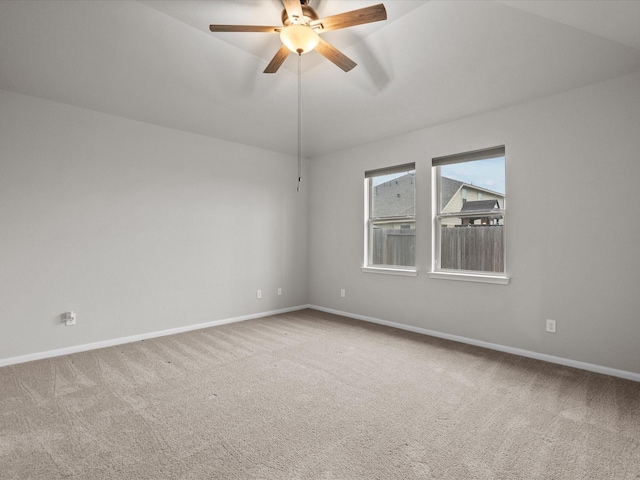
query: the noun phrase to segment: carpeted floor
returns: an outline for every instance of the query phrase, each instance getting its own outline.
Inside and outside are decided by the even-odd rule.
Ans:
[[[640,479],[640,383],[609,377],[308,310],[296,312],[40,361],[0,368],[0,479],[8,479],[382,479]]]

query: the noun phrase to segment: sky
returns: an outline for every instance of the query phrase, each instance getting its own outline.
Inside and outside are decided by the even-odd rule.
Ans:
[[[441,167],[441,175],[450,178],[478,186],[504,194],[505,192],[505,157],[483,160],[446,165]]]
[[[446,165],[441,167],[441,174],[443,176],[478,186],[500,193],[505,194],[505,157]],[[394,174],[381,176],[373,178],[373,185],[375,186],[406,174],[406,172],[402,172]]]

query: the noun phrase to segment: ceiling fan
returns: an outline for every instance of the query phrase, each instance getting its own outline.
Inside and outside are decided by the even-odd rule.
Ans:
[[[291,52],[301,55],[315,49],[322,55],[346,72],[355,67],[356,63],[333,46],[320,37],[319,33],[388,19],[384,5],[380,4],[335,15],[324,18],[320,18],[316,11],[309,5],[309,0],[283,0],[284,9],[281,14],[282,26],[234,25],[210,25],[210,31],[215,32],[244,32],[279,33],[283,44],[265,69],[263,73],[276,73]]]

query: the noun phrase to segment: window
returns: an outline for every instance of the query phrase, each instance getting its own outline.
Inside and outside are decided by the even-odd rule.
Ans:
[[[507,283],[505,264],[505,234],[504,230],[506,211],[505,166],[505,147],[497,147],[489,149],[437,158],[432,160],[434,222],[433,277],[445,277],[454,275],[458,278],[499,283]]]
[[[415,164],[407,164],[399,166],[365,172],[365,250],[364,271],[390,270],[399,274],[415,272]]]

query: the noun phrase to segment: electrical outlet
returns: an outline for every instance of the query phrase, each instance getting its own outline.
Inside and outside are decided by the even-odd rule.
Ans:
[[[72,311],[70,312],[66,312],[63,316],[63,321],[65,322],[65,326],[69,326],[76,325],[76,313]]]
[[[345,289],[341,289],[340,292],[340,296],[343,298],[347,297],[346,296],[346,291]]]
[[[282,294],[282,288],[278,288],[277,293],[277,295],[281,296]]]
[[[260,299],[262,298],[262,290],[257,290],[257,298]]]
[[[546,322],[546,331],[552,333],[556,333],[556,321],[551,319],[547,319]]]

